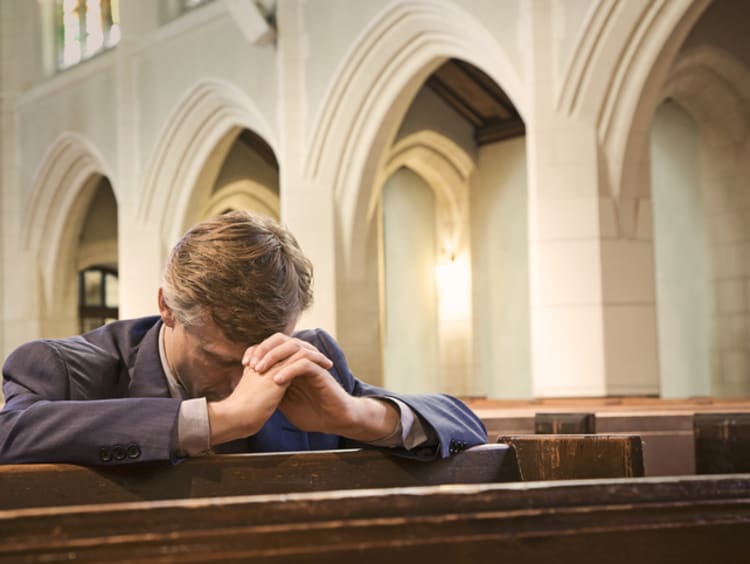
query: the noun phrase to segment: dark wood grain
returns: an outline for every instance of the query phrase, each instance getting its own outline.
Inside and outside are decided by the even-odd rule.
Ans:
[[[498,442],[510,445],[514,448],[518,462],[522,481],[598,478],[635,477],[644,476],[643,454],[640,437],[623,435],[518,435],[498,438]]]
[[[548,413],[544,412],[535,414],[534,423],[534,432],[538,434],[591,434],[596,433],[596,418],[594,413]]]
[[[125,562],[218,561],[375,563],[384,561],[445,563],[464,562],[496,562],[532,564],[554,562],[662,563],[713,562],[747,562],[746,534],[750,531],[750,475],[726,475],[653,479],[647,478],[503,484],[438,486],[396,489],[360,490],[65,507],[0,511],[0,562],[103,561]]]
[[[506,445],[483,445],[463,452],[448,459],[427,462],[393,456],[376,450],[347,450],[267,454],[219,455],[186,460],[178,465],[164,464],[131,465],[109,468],[54,464],[16,465],[0,466],[0,509],[12,508],[189,498],[385,487],[399,487],[463,483],[504,482],[521,479],[513,451]]]
[[[694,438],[696,470],[698,474],[708,474],[742,472],[750,472],[750,413],[696,413],[694,417]]]

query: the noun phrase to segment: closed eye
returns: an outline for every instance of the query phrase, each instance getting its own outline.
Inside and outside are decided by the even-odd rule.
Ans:
[[[241,361],[237,359],[231,357],[227,357],[206,349],[202,349],[203,353],[215,364],[223,368],[228,368],[235,367],[241,365]]]

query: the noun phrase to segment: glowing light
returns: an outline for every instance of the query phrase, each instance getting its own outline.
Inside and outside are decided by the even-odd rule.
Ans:
[[[470,270],[467,259],[464,255],[441,260],[436,267],[436,274],[440,316],[444,319],[464,319],[470,315],[471,301],[471,283]]]

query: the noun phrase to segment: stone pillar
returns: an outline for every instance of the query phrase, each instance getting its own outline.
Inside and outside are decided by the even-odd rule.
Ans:
[[[118,205],[118,262],[120,297],[119,315],[122,319],[158,313],[156,296],[166,255],[168,242],[164,241],[158,225],[145,225],[138,217],[138,202],[143,193],[143,179],[147,163],[142,161],[139,147],[141,116],[138,108],[137,75],[134,71],[133,58],[143,37],[158,28],[160,16],[157,3],[146,0],[120,3],[122,38],[116,49],[117,98],[116,102],[117,122],[117,148],[116,177],[112,182]]]
[[[305,176],[303,170],[305,143],[307,136],[308,123],[305,78],[305,62],[307,58],[307,35],[304,28],[304,4],[295,0],[280,0],[277,5],[277,26],[286,31],[278,35],[279,105],[280,146],[279,151],[281,220],[296,236],[304,252],[313,261],[315,276],[315,300],[313,305],[303,316],[297,327],[322,327],[335,336],[337,328],[336,317],[337,300],[336,289],[336,267],[335,212],[333,204],[333,179],[321,178],[314,182]]]
[[[533,392],[537,396],[601,396],[611,394],[645,394],[658,392],[654,285],[653,252],[646,220],[650,223],[649,209],[638,210],[633,201],[618,201],[614,187],[609,186],[598,135],[596,108],[601,99],[588,100],[581,108],[570,110],[558,107],[555,97],[559,87],[554,78],[556,60],[551,3],[536,2],[531,5],[534,37],[533,52],[530,57],[533,112],[527,123],[529,147],[529,239],[531,300]]]
[[[35,11],[36,3],[1,2],[0,7],[0,187],[0,292],[0,320],[0,352],[3,360],[18,344],[40,335],[39,311],[40,283],[35,262],[20,241],[20,219],[23,214],[18,164],[18,136],[14,108],[22,84],[33,70],[30,63],[36,51],[27,49],[29,38],[24,36],[28,24],[23,21],[27,10]]]

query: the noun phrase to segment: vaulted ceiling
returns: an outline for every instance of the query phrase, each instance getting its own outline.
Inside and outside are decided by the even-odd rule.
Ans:
[[[427,80],[426,85],[430,88],[475,128],[475,140],[478,145],[482,145],[525,135],[525,126],[513,103],[495,81],[473,65],[455,59],[451,59],[438,68]]]

